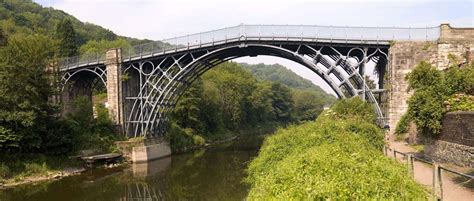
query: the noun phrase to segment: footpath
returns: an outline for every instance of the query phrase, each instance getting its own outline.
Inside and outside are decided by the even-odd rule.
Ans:
[[[454,175],[443,172],[441,175],[442,185],[442,190],[443,200],[464,201],[474,201],[474,190],[468,188],[463,186],[455,181],[456,176]],[[421,184],[426,186],[430,189],[432,189],[433,179],[433,166],[415,160],[413,163],[414,171],[414,179]],[[407,145],[407,143],[390,140],[389,145],[391,146],[388,148],[404,153],[414,153],[418,152],[413,148]],[[402,155],[397,155],[397,159],[401,161],[406,162]],[[389,157],[394,157],[392,150],[387,152]]]

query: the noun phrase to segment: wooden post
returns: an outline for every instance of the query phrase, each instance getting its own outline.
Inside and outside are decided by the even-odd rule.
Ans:
[[[442,188],[441,173],[441,169],[437,163],[433,163],[433,199],[438,200],[442,200]]]
[[[414,169],[413,158],[412,154],[407,154],[407,163],[408,173],[410,177],[414,178]]]

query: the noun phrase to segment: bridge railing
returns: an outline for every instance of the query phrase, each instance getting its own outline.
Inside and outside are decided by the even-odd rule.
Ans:
[[[440,35],[440,27],[414,28],[384,27],[355,27],[333,26],[284,25],[243,25],[242,25],[194,34],[138,45],[122,51],[122,55],[125,60],[131,60],[134,58],[159,54],[164,53],[213,45],[227,43],[225,42],[244,40],[248,39],[255,40],[320,40],[332,41],[334,40],[341,41],[370,41],[376,43],[380,41],[402,40],[405,41],[433,41],[439,39]],[[101,54],[83,55],[63,59],[61,63],[62,68],[75,67],[97,63],[104,62],[105,53]]]

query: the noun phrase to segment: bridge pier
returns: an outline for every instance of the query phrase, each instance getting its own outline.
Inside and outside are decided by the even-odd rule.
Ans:
[[[122,85],[122,57],[120,48],[115,48],[107,51],[106,54],[106,58],[105,62],[107,75],[107,108],[111,119],[116,126],[117,132],[122,134],[124,130],[123,100]]]

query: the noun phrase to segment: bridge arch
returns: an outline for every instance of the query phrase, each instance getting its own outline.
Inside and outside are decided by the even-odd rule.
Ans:
[[[107,82],[106,71],[104,66],[100,67],[86,68],[79,69],[75,71],[67,72],[62,74],[60,80],[59,86],[61,95],[62,109],[62,115],[65,116],[69,115],[73,110],[73,104],[74,100],[80,96],[84,96],[88,98],[92,103],[93,90],[97,88],[97,86],[103,86],[104,88],[107,86]]]
[[[168,114],[173,110],[176,103],[184,92],[191,84],[197,78],[213,67],[223,62],[241,57],[262,55],[279,57],[293,61],[306,67],[323,79],[333,90],[340,99],[360,95],[374,105],[374,110],[383,121],[383,115],[377,100],[363,77],[364,68],[369,60],[381,61],[386,61],[387,54],[378,47],[365,48],[359,47],[337,49],[331,45],[313,46],[306,44],[265,44],[257,42],[245,42],[226,45],[198,52],[189,52],[179,55],[175,55],[159,59],[149,59],[134,63],[127,63],[124,72],[134,70],[145,78],[137,96],[131,107],[126,120],[126,130],[135,136],[142,135],[154,135],[164,132],[165,125],[168,120]],[[152,69],[148,73],[144,73],[143,68]]]

